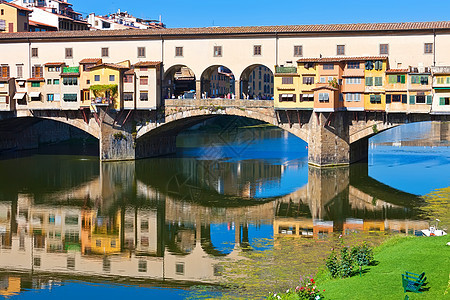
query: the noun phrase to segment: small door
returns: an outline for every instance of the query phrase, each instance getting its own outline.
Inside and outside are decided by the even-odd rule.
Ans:
[[[9,23],[9,32],[14,32],[14,23]]]

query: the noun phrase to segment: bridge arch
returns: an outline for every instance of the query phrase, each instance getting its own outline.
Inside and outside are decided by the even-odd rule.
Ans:
[[[239,80],[241,98],[244,99],[248,97],[250,99],[272,99],[274,94],[274,74],[272,69],[263,64],[252,64],[244,69],[241,73]]]

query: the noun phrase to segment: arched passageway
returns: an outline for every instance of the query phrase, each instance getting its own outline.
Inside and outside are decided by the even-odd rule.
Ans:
[[[274,79],[273,72],[267,66],[255,64],[247,67],[242,73],[240,79],[240,91],[242,99],[257,99],[268,100],[273,99],[274,91]]]
[[[221,98],[234,99],[236,94],[235,87],[235,77],[232,71],[228,68],[224,66],[218,65],[214,65],[209,67],[202,73],[201,80],[201,99],[210,98]]]
[[[163,81],[163,99],[180,98],[194,98],[196,86],[196,77],[193,71],[188,67],[184,65],[175,65],[166,70],[164,74]]]

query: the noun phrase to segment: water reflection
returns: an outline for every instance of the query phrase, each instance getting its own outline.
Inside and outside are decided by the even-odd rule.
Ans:
[[[270,156],[252,160],[235,160],[231,157],[218,160],[197,157],[194,149],[192,157],[169,157],[132,162],[100,163],[95,159],[83,157],[47,156],[43,155],[0,162],[0,295],[9,296],[28,289],[50,288],[80,277],[83,282],[107,281],[148,286],[172,285],[178,287],[201,283],[217,284],[223,276],[222,262],[238,259],[242,252],[268,249],[257,241],[263,238],[274,239],[285,236],[312,240],[325,239],[334,232],[349,234],[355,232],[398,232],[413,234],[429,225],[420,216],[424,201],[421,197],[395,189],[370,177],[367,163],[349,168],[319,169],[308,167],[303,159],[295,159],[297,154],[287,153],[283,159],[277,160]],[[254,146],[245,144],[246,152]],[[265,142],[262,138],[254,143]]]
[[[168,280],[200,282],[218,282],[221,274],[220,262],[225,258],[237,258],[241,251],[251,251],[256,238],[286,235],[310,238],[323,238],[332,232],[379,231],[392,230],[414,234],[414,230],[423,229],[427,222],[414,219],[423,200],[416,196],[395,190],[376,181],[367,176],[367,166],[335,169],[307,169],[309,180],[307,184],[292,193],[274,198],[236,202],[234,195],[242,195],[242,186],[238,178],[226,177],[230,181],[228,185],[238,187],[233,191],[225,189],[221,191],[200,171],[195,178],[185,177],[179,171],[187,167],[179,162],[165,169],[151,180],[143,174],[151,165],[153,170],[159,169],[158,160],[102,164],[98,175],[87,172],[84,178],[94,177],[88,181],[73,181],[76,185],[68,189],[61,181],[59,190],[52,190],[53,183],[46,180],[46,173],[40,164],[34,164],[33,168],[41,169],[40,181],[26,191],[18,186],[2,187],[2,201],[0,205],[0,268],[7,271],[115,278],[120,277],[144,280]],[[283,164],[264,169],[257,163],[246,165],[246,172],[257,173],[260,179],[275,178],[282,174]],[[18,283],[11,277],[4,284],[3,293],[10,293]],[[174,174],[178,175],[176,182],[185,184],[176,194],[169,183]],[[68,172],[80,162],[61,165],[60,173]],[[192,194],[183,188],[196,190]]]

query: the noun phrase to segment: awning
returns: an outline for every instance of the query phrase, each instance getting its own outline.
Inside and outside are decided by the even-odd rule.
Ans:
[[[40,94],[42,93],[38,92],[30,92],[29,94],[31,98],[35,98],[40,97]]]
[[[13,98],[15,100],[21,100],[25,97],[26,93],[16,93]]]

